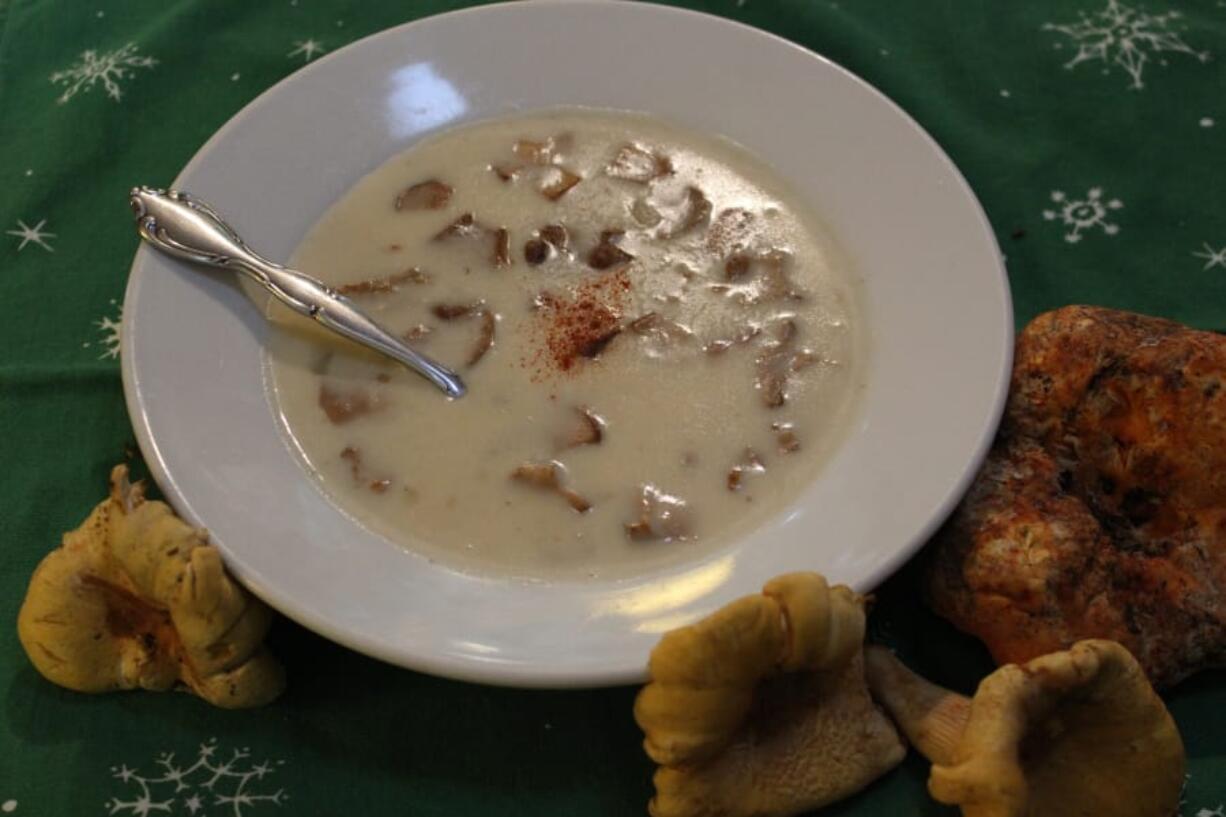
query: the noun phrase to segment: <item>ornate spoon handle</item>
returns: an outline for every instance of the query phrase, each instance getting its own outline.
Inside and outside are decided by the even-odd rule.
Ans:
[[[139,186],[131,191],[130,202],[136,217],[137,231],[146,242],[165,253],[193,262],[237,271],[256,281],[289,308],[358,343],[394,359],[426,378],[451,397],[462,397],[467,388],[456,373],[416,351],[377,324],[350,300],[311,276],[269,261],[250,249],[222,217],[206,204],[181,191],[165,191]]]

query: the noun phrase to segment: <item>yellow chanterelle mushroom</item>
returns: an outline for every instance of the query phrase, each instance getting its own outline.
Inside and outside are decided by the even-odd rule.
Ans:
[[[1004,665],[983,680],[972,699],[942,689],[915,675],[887,650],[872,646],[866,654],[867,675],[874,696],[883,703],[916,748],[933,762],[928,790],[939,802],[960,806],[965,817],[1084,817],[1089,814],[1122,817],[1169,817],[1176,812],[1185,775],[1184,749],[1174,721],[1131,654],[1115,641],[1087,640],[1066,651],[1045,655],[1021,665]]]
[[[185,524],[162,502],[145,500],[142,483],[130,484],[125,465],[113,469],[111,496],[97,507],[79,528],[66,534],[60,547],[48,554],[34,572],[18,618],[18,635],[35,668],[51,682],[77,691],[94,692],[139,688],[164,691],[180,683],[215,706],[233,708],[261,705],[274,699],[284,687],[284,671],[261,644],[272,618],[268,608],[245,592],[226,574],[218,551],[206,543],[206,534]]]
[[[864,612],[863,599],[845,586],[830,588],[819,574],[797,572],[770,581],[760,595],[739,599],[697,623],[666,634],[650,655],[649,681],[635,703],[635,717],[645,734],[645,752],[660,765],[654,777],[656,795],[648,808],[653,817],[781,817],[816,808],[856,792],[901,761],[906,751],[889,720],[873,705],[866,688],[863,665]]]

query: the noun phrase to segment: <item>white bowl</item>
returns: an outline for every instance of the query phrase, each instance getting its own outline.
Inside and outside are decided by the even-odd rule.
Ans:
[[[926,133],[891,101],[847,71],[782,39],[715,17],[642,3],[547,1],[486,6],[426,19],[368,37],[305,67],[252,102],[207,142],[174,183],[214,204],[268,257],[285,260],[318,217],[360,177],[425,135],[459,123],[521,110],[572,105],[644,111],[735,140],[771,163],[809,198],[861,275],[871,342],[869,384],[856,424],[823,473],[786,512],[730,549],[669,571],[625,581],[535,582],[472,576],[433,563],[360,527],[326,500],[283,436],[262,377],[261,352],[269,328],[224,273],[196,269],[141,248],[126,293],[122,359],[128,405],[140,444],[157,481],[180,515],[209,530],[233,571],[251,590],[283,613],[331,639],[396,664],[454,678],[520,686],[576,686],[637,682],[660,632],[696,618],[784,572],[811,568],[864,591],[883,579],[923,543],[960,497],[990,444],[1003,405],[1011,359],[1013,318],[1000,252],[976,199],[955,167]]]

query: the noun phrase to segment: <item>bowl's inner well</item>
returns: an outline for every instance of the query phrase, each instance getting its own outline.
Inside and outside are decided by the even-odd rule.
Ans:
[[[275,403],[310,470],[338,506],[383,536],[460,568],[540,578],[628,576],[698,559],[733,542],[794,502],[850,428],[853,406],[866,378],[865,322],[849,266],[805,201],[766,164],[731,143],[636,114],[564,108],[461,126],[413,147],[364,178],[324,215],[298,249],[293,263],[347,294],[385,326],[464,375],[468,396],[449,402],[409,370],[301,326],[286,309],[273,312],[288,329],[274,334],[269,360]]]

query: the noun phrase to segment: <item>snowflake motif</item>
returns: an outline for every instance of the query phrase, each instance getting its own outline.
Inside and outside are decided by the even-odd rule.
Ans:
[[[54,252],[53,248],[47,243],[46,239],[53,238],[57,235],[50,232],[43,232],[42,228],[48,223],[46,219],[39,221],[37,225],[31,227],[19,219],[17,223],[18,229],[6,231],[6,234],[18,237],[22,240],[18,247],[18,252],[22,251],[28,243],[34,243],[49,252]]]
[[[288,798],[282,788],[271,794],[256,793],[248,789],[254,781],[259,781],[276,769],[270,762],[251,765],[249,748],[235,749],[225,762],[216,762],[217,746],[214,738],[198,747],[196,758],[190,765],[177,765],[174,753],[164,752],[154,759],[155,770],[147,775],[123,765],[111,768],[113,778],[127,784],[135,784],[136,790],[132,799],[113,798],[105,803],[109,815],[121,814],[147,817],[156,812],[172,815],[195,815],[211,805],[227,811],[235,817],[243,817],[247,810],[265,802],[280,807]]]
[[[139,67],[150,69],[158,64],[154,58],[136,54],[136,44],[131,42],[119,49],[101,54],[92,49],[82,52],[79,62],[68,68],[51,74],[50,81],[55,84],[67,85],[66,89],[56,102],[63,105],[80,92],[88,92],[101,80],[107,96],[116,101],[121,100],[122,94],[119,82],[131,78]]]
[[[1102,60],[1105,74],[1113,63],[1125,70],[1131,77],[1130,89],[1139,90],[1144,87],[1143,76],[1144,68],[1153,55],[1169,52],[1190,55],[1202,62],[1209,61],[1210,52],[1199,52],[1183,41],[1179,34],[1171,30],[1170,23],[1181,18],[1179,11],[1153,14],[1126,5],[1116,0],[1108,0],[1105,8],[1092,14],[1082,11],[1078,22],[1067,24],[1044,23],[1043,30],[1061,33],[1070,38],[1078,48],[1077,53],[1064,67],[1070,70],[1085,61]],[[1159,57],[1161,64],[1167,64]]]
[[[118,305],[115,319],[105,316],[93,323],[97,330],[102,336],[100,342],[104,350],[98,355],[98,359],[117,359],[120,353],[123,325],[123,307]],[[123,766],[118,774],[133,774]],[[110,304],[114,308],[117,303],[116,299],[111,299]],[[81,347],[88,348],[92,345],[86,341]]]
[[[1204,808],[1199,809],[1194,817],[1226,817],[1226,806],[1220,805],[1216,808],[1212,809]]]
[[[1118,199],[1102,200],[1102,188],[1090,188],[1083,200],[1070,199],[1061,191],[1052,191],[1051,200],[1060,206],[1060,210],[1044,210],[1042,214],[1045,220],[1058,220],[1070,230],[1063,236],[1068,243],[1079,243],[1083,231],[1099,227],[1106,235],[1116,235],[1119,231],[1118,225],[1106,221],[1110,211],[1120,209],[1125,205]]]
[[[303,56],[304,62],[309,62],[318,55],[326,51],[321,42],[313,39],[308,39],[304,41],[295,41],[293,50],[286,55],[290,58],[298,56]]]
[[[1216,250],[1214,250],[1207,242],[1203,244],[1203,251],[1191,253],[1195,257],[1205,259],[1205,263],[1202,269],[1207,270],[1219,266],[1226,270],[1226,245]]]
[[[7,814],[15,812],[18,805],[18,801],[14,799],[9,799],[0,804],[0,812]]]

